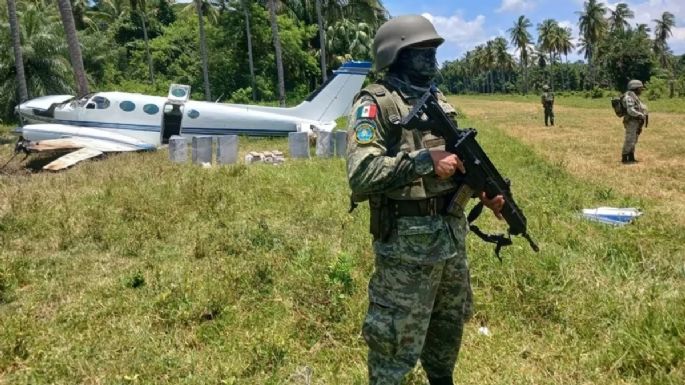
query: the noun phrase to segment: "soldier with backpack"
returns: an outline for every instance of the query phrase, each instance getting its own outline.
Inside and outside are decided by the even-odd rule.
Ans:
[[[622,164],[629,164],[636,163],[635,152],[635,148],[638,138],[642,131],[643,127],[646,127],[648,123],[648,113],[647,106],[640,100],[639,96],[645,88],[643,84],[640,80],[630,80],[627,86],[627,90],[621,98],[619,106],[623,109],[616,114],[623,117],[623,123],[625,131],[625,136],[622,151]]]
[[[550,91],[549,85],[543,85],[542,90],[543,88],[543,93],[541,96],[541,102],[544,109],[544,116],[545,126],[548,126],[548,122],[554,127],[554,114],[553,110],[554,100],[554,93]]]

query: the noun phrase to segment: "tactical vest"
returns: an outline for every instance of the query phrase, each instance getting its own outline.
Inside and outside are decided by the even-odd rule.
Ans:
[[[399,124],[402,117],[407,115],[412,107],[396,90],[392,90],[381,84],[376,83],[369,85],[360,92],[360,97],[365,96],[371,97],[380,108],[379,121],[385,129],[387,151],[386,155],[392,157],[401,151],[407,153],[422,149],[434,149],[445,150],[445,139],[434,135],[429,131],[410,130],[404,128]],[[452,178],[439,179],[434,174],[415,179],[409,184],[384,193],[386,197],[395,200],[422,200],[453,192],[461,185]],[[454,109],[447,103],[443,95],[439,93],[438,97],[441,105],[448,115],[456,113]]]
[[[638,111],[644,114],[648,113],[646,106],[640,99],[634,91],[630,90],[624,93],[621,100],[622,105],[626,112],[623,116],[624,120],[637,120],[638,118],[632,116],[627,113],[627,99],[629,98],[633,100],[635,104]]]
[[[554,94],[550,92],[547,92],[543,93],[543,99],[546,104],[550,104],[554,102]]]

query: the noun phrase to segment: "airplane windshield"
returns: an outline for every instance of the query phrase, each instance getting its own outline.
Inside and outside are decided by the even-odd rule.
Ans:
[[[89,93],[77,99],[77,98],[72,99],[70,103],[70,107],[74,108],[77,107],[84,107],[88,101],[94,94],[95,93]]]

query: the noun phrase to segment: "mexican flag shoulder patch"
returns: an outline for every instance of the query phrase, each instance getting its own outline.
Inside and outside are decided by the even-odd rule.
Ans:
[[[375,119],[377,115],[378,109],[377,104],[369,102],[362,105],[357,108],[356,115],[356,119]]]

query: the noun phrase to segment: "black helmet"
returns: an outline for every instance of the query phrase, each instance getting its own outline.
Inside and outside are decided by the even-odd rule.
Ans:
[[[374,70],[379,71],[391,65],[395,60],[400,50],[409,46],[416,45],[420,45],[430,47],[437,47],[443,43],[444,39],[438,35],[432,23],[424,17],[419,15],[406,15],[394,18],[381,25],[376,34],[373,42],[374,64]]]

